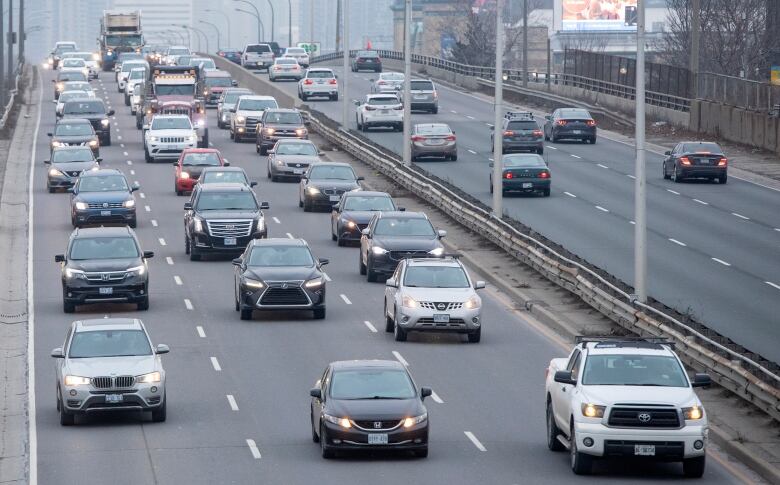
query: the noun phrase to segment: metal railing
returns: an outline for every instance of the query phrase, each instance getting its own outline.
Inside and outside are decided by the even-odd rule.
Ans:
[[[774,110],[774,105],[780,102],[780,86],[770,84],[765,82],[755,81],[737,77],[718,74],[707,72],[703,72],[698,75],[698,88],[697,97],[705,100],[718,102],[727,105],[754,111],[769,113]]]
[[[4,129],[9,116],[13,108],[14,102],[19,90],[19,85],[22,74],[23,64],[20,62],[17,66],[16,70],[16,74],[14,84],[14,88],[9,91],[8,94],[9,97],[6,106],[1,107],[2,109],[2,114],[0,116],[0,129]]]

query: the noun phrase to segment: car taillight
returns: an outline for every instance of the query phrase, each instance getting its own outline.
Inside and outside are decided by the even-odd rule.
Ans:
[[[550,173],[545,171],[544,171],[539,174],[539,178],[545,179],[550,178]]]
[[[307,79],[303,81],[305,85],[309,85],[313,84],[313,81],[311,79]]]
[[[454,135],[448,135],[445,139],[445,140],[450,141],[456,141],[456,136]]]
[[[411,137],[411,139],[412,141],[417,142],[425,141],[427,137],[419,135],[415,135]]]
[[[370,106],[366,105],[368,106],[365,107],[367,111],[372,111],[377,109],[377,108]]]
[[[510,172],[505,172],[504,174],[504,178],[507,179],[511,179],[513,178],[513,174]]]
[[[727,164],[727,158],[723,157],[719,159],[718,166],[726,166]]]
[[[438,95],[436,91],[433,91],[433,98],[436,99],[438,98]]]
[[[544,133],[540,130],[534,130],[533,133],[534,136],[542,136],[543,134]]]
[[[514,134],[514,132],[510,130],[505,130],[503,134],[505,136],[513,136]]]
[[[567,122],[565,121],[567,120],[559,120],[555,123],[558,124],[560,126],[565,126]]]
[[[393,107],[394,110],[403,110],[403,105],[398,105]]]
[[[594,120],[589,120],[585,123],[589,126],[596,126],[596,121]]]
[[[329,84],[335,85],[336,83],[337,85],[337,80],[334,78],[329,80]]]
[[[690,159],[688,157],[682,156],[684,157],[680,157],[680,160],[681,164],[686,165],[691,165]]]
[[[379,85],[383,85],[387,83],[385,81],[381,81],[381,80],[376,83]]]

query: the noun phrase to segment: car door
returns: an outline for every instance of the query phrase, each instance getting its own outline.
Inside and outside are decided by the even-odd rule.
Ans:
[[[406,264],[406,260],[402,260],[398,265],[394,273],[391,278],[395,283],[398,288],[390,286],[385,286],[385,299],[386,317],[394,314],[397,303],[398,296],[400,293],[400,289],[402,282],[403,275]]]
[[[328,385],[330,381],[330,365],[324,371],[321,377],[315,384],[315,388],[319,388],[321,393],[321,398],[312,397],[311,407],[312,417],[312,422],[316,427],[315,429],[318,435],[320,430],[318,425],[321,418],[324,405],[327,399]]]
[[[333,209],[331,215],[331,226],[333,235],[338,235],[339,232],[338,221],[343,210],[344,203],[346,198],[342,197],[340,201]]]
[[[554,382],[553,380],[551,395],[553,402],[553,408],[558,427],[568,433],[569,427],[569,420],[571,409],[571,398],[573,389],[573,385]],[[579,348],[575,348],[571,355],[567,364],[566,370],[573,370],[578,364],[581,356],[581,352]]]

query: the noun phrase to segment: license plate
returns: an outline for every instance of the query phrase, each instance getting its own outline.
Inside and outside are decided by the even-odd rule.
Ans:
[[[109,394],[105,395],[105,402],[108,403],[119,403],[123,402],[123,395],[121,394]]]
[[[304,170],[302,169],[294,169],[293,172],[295,175],[299,175],[304,173]]]
[[[368,434],[368,444],[375,445],[384,445],[388,444],[388,434]]]
[[[104,295],[112,295],[113,293],[113,288],[111,287],[103,287],[99,288],[99,294]]]
[[[444,144],[444,140],[438,139],[431,139],[433,140],[428,140],[425,142],[429,145],[442,145]]]
[[[109,210],[102,210],[100,213],[101,216],[111,216],[111,211]]]
[[[581,134],[581,130],[573,130],[572,133],[575,134]]]
[[[424,100],[428,97],[425,95],[414,95],[414,97],[412,98],[419,100]]]
[[[390,111],[388,110],[382,110],[379,112],[383,115],[389,115],[390,113]]]
[[[233,246],[237,244],[237,239],[235,238],[225,238],[224,241],[224,245],[229,246]]]
[[[531,183],[523,183],[521,188],[528,189],[533,187],[533,184]]]
[[[329,198],[330,201],[333,202],[339,202],[341,198],[341,196],[337,195],[331,195]]]
[[[655,445],[643,445],[635,444],[635,456],[655,456]]]
[[[448,314],[435,314],[434,313],[433,318],[434,323],[449,323],[450,319],[450,315]]]
[[[323,80],[319,80],[318,79],[317,84],[325,84],[325,81]]]

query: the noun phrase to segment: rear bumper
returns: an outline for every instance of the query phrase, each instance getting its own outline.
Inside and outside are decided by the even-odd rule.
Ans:
[[[551,180],[547,179],[534,179],[513,179],[512,180],[502,179],[502,186],[504,191],[527,192],[534,192],[549,189],[551,185]]]
[[[679,176],[686,178],[709,177],[713,177],[715,178],[727,175],[727,167],[709,166],[691,166],[693,167],[680,166],[678,170]]]
[[[595,138],[597,134],[597,128],[579,128],[555,127],[552,132],[555,137],[563,139],[586,139]]]
[[[503,153],[508,153],[514,151],[524,151],[529,150],[531,151],[542,150],[544,146],[543,138],[542,140],[541,138],[537,140],[519,141],[508,140],[504,139],[502,146]]]
[[[424,156],[428,155],[432,156],[453,155],[457,155],[457,147],[456,143],[440,145],[427,145],[416,142],[412,144],[412,156]]]

